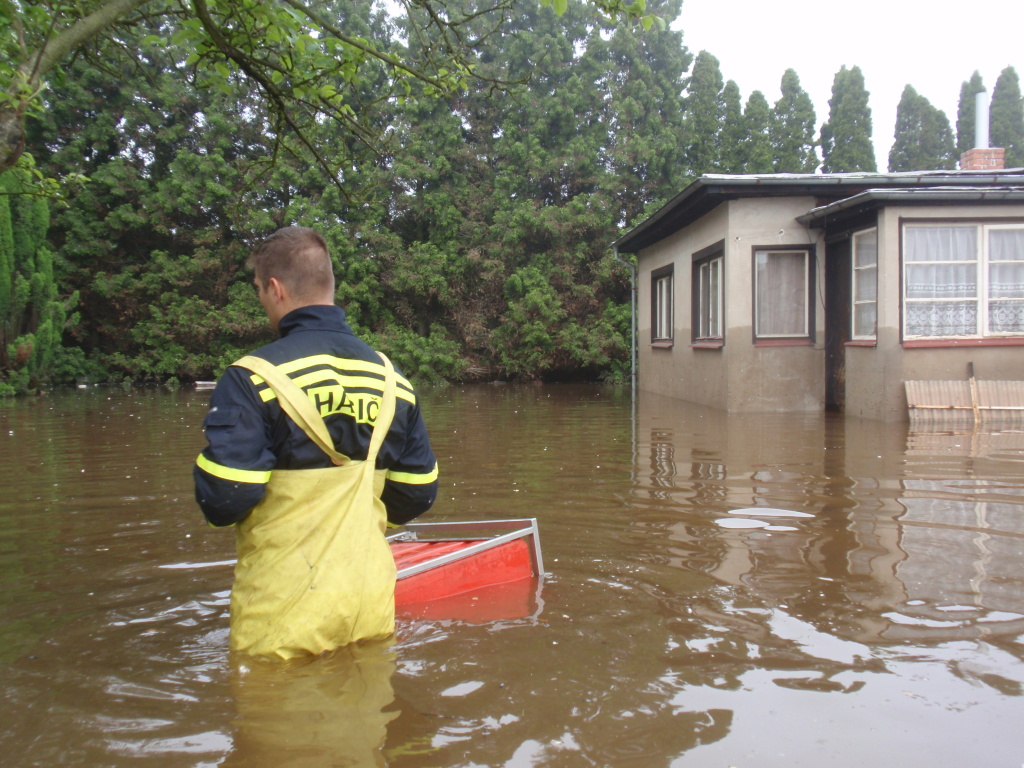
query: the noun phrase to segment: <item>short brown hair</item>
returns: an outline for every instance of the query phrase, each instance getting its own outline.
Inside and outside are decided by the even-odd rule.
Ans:
[[[317,301],[334,296],[335,284],[332,264],[324,238],[312,228],[294,226],[279,229],[258,245],[247,262],[253,269],[257,280],[266,288],[270,278],[276,278],[289,289],[296,298],[311,301]]]

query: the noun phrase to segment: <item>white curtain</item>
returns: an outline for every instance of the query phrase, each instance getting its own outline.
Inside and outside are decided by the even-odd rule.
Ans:
[[[999,334],[1024,333],[1024,227],[981,227],[987,241],[985,273],[979,269],[978,236],[979,226],[950,226],[908,227],[905,231],[905,261],[906,332],[908,336],[929,337],[973,336],[984,333]],[[982,274],[986,275],[987,289],[983,294],[979,286]],[[978,325],[984,316],[988,328]]]
[[[1024,228],[1009,229],[993,228],[988,231],[989,241],[989,330],[994,333],[1024,333]]]
[[[807,269],[808,253],[804,251],[761,251],[756,254],[756,333],[758,337],[791,337],[806,336],[808,332],[807,319],[808,302]]]
[[[655,307],[655,320],[652,334],[654,340],[671,340],[673,336],[672,274],[670,274],[656,279],[654,295]]]
[[[978,314],[977,226],[935,226],[931,227],[909,227],[905,229],[905,262],[906,332],[908,336],[939,337],[977,335]]]
[[[721,309],[721,277],[722,257],[717,257],[699,265],[698,273],[699,277],[699,300],[698,339],[722,338]]]
[[[877,333],[877,230],[855,235],[853,239],[854,245],[854,309],[853,332],[854,338],[862,339],[875,338]]]

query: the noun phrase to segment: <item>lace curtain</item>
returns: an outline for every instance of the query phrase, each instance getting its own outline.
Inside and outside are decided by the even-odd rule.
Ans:
[[[908,227],[905,231],[905,262],[906,334],[911,337],[940,337],[975,336],[983,332],[979,327],[981,307],[987,307],[987,324],[989,334],[1024,333],[1024,229],[983,228],[982,235],[987,238],[987,291],[982,295],[980,284],[982,259],[978,252],[978,227],[973,225],[948,225],[927,227]]]
[[[989,330],[993,333],[1024,333],[1024,229],[1014,229],[994,228],[989,231]]]

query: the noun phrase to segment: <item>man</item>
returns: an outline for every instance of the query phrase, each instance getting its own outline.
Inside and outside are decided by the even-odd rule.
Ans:
[[[386,523],[402,524],[429,510],[437,494],[437,470],[414,389],[384,358],[352,334],[342,309],[334,305],[334,276],[326,244],[317,232],[299,226],[276,231],[253,252],[254,283],[269,321],[281,338],[230,366],[214,390],[204,429],[209,444],[198,457],[194,472],[196,498],[207,520],[214,526],[235,526],[238,555],[231,601],[231,648],[255,654],[289,657],[322,652],[362,639],[387,636],[393,632],[395,568],[384,534]]]

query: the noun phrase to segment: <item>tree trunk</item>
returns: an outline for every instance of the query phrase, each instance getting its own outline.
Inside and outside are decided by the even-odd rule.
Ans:
[[[0,174],[12,168],[17,162],[25,149],[25,130],[23,117],[20,112],[9,108],[0,108]]]

